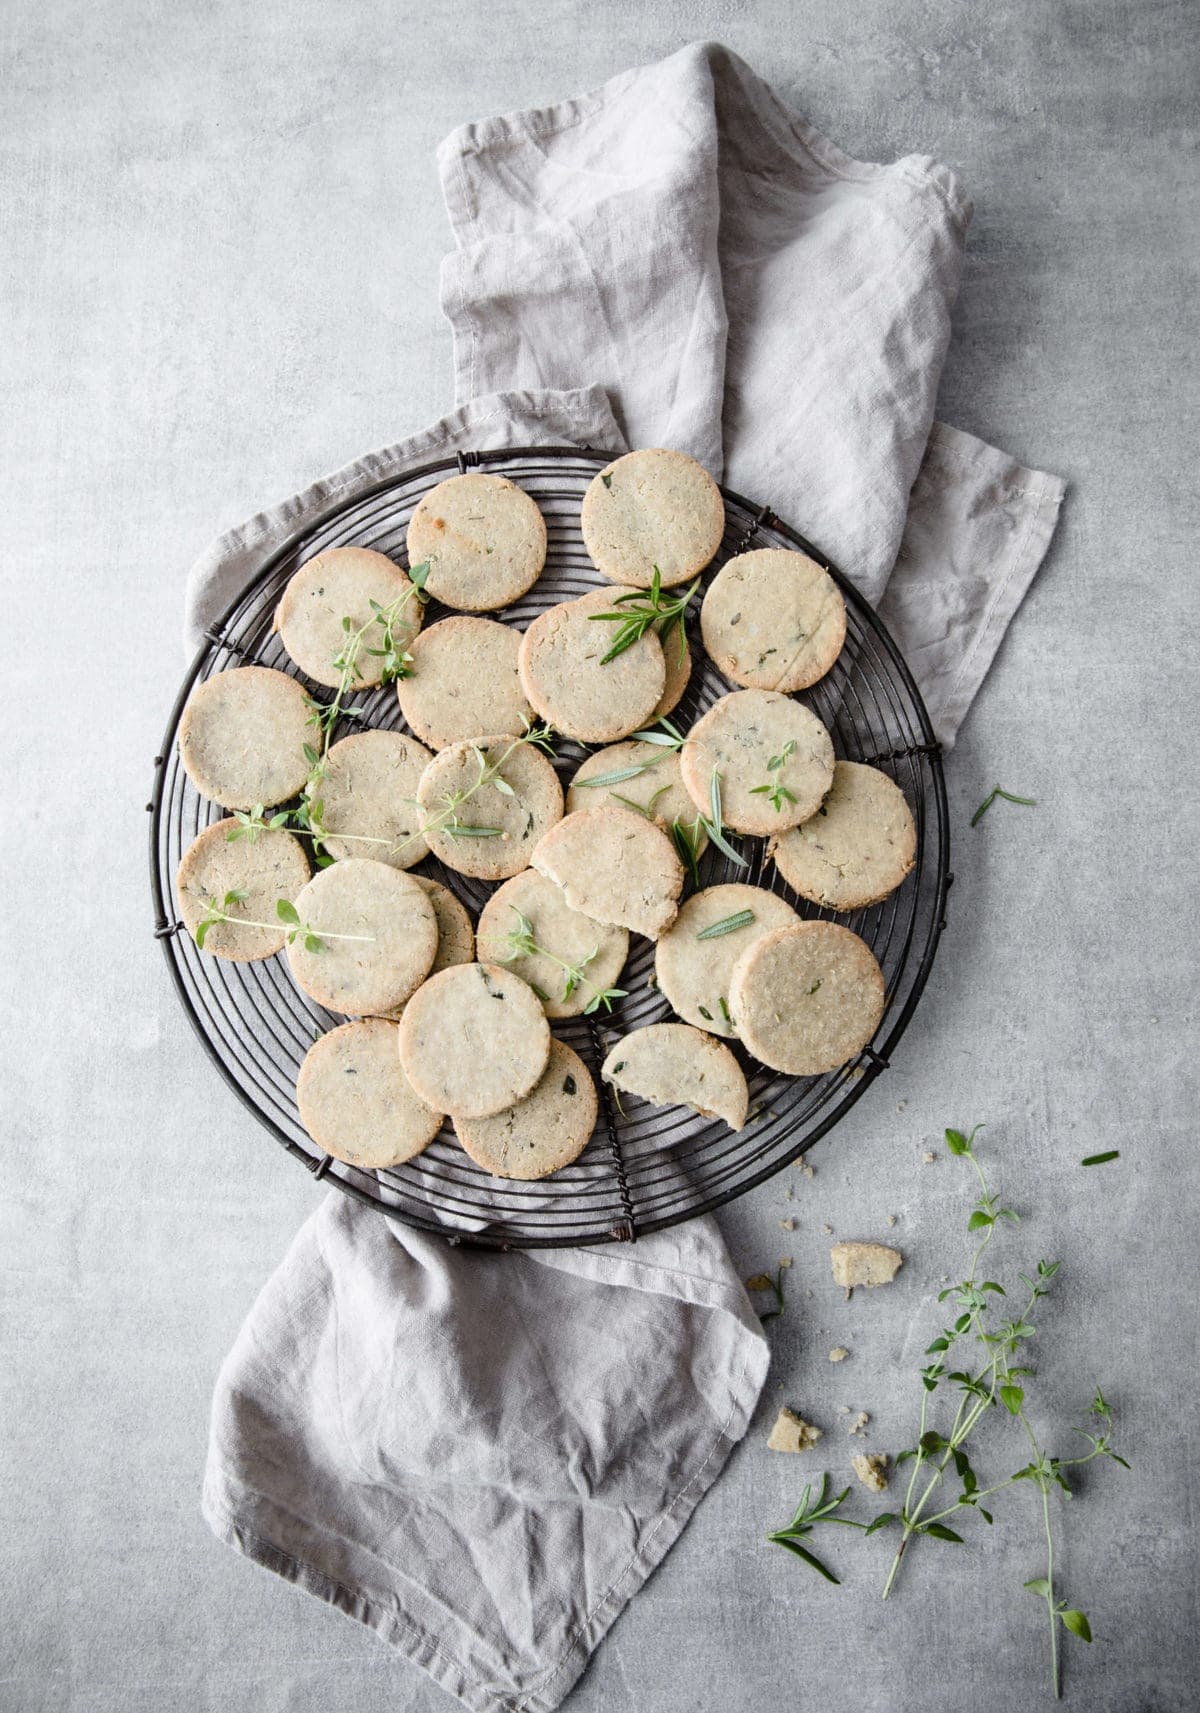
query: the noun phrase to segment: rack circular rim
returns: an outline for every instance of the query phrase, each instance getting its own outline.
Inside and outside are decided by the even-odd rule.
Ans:
[[[599,1220],[554,1223],[558,1188],[562,1173],[536,1184],[491,1178],[459,1151],[466,1178],[477,1178],[490,1196],[490,1223],[477,1212],[469,1219],[438,1203],[437,1193],[424,1188],[418,1200],[431,1211],[425,1215],[399,1199],[383,1172],[367,1172],[346,1166],[288,1133],[239,1075],[206,1026],[188,986],[176,943],[182,930],[173,903],[174,875],[164,855],[163,832],[168,766],[174,753],[180,716],[195,683],[222,650],[237,653],[226,634],[238,615],[249,611],[282,565],[330,523],[393,490],[492,465],[519,481],[521,460],[583,467],[578,473],[589,481],[614,455],[594,448],[524,446],[454,453],[382,476],[346,497],[333,500],[275,547],[210,626],[180,685],[155,762],[150,802],[150,871],[156,938],[160,941],[180,1003],[211,1061],[248,1111],[317,1179],[326,1178],[357,1201],[450,1242],[496,1250],[575,1246],[630,1240],[713,1211],[767,1180],[829,1132],[881,1073],[913,1016],[932,969],[942,932],[950,884],[948,809],[941,753],[923,699],[903,655],[876,612],[829,557],[773,511],[722,485],[728,521],[740,513],[738,538],[728,551],[722,546],[704,577],[765,532],[810,555],[834,577],[852,615],[864,626],[895,679],[919,741],[890,752],[846,759],[882,761],[919,757],[922,787],[918,804],[917,885],[925,881],[923,942],[913,965],[917,902],[912,904],[905,946],[888,994],[894,995],[908,977],[902,1003],[893,1016],[889,1006],[872,1041],[849,1065],[818,1079],[775,1078],[789,1085],[829,1084],[837,1099],[823,1099],[800,1135],[766,1126],[761,1138],[748,1137],[744,1167],[725,1164],[749,1132],[725,1132],[730,1144],[714,1158],[712,1179],[694,1197],[662,1210],[651,1195],[640,1209],[628,1187],[626,1163],[608,1088],[599,1080],[599,1035],[594,1019],[583,1020],[601,1103],[601,1125],[584,1155],[592,1153],[602,1132],[607,1132],[607,1166],[618,1193]],[[531,1229],[495,1205],[505,1194],[536,1201],[540,1193],[548,1196],[550,1230]],[[689,1167],[674,1161],[663,1173],[690,1182]],[[833,915],[799,902],[800,912],[819,917]],[[679,1143],[672,1140],[659,1150],[666,1157]],[[423,1175],[422,1156],[407,1164]],[[720,679],[719,694],[735,687]]]

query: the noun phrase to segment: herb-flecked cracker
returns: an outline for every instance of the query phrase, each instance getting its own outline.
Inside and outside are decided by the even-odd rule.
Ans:
[[[550,1053],[550,1031],[542,1006],[530,987],[516,975],[493,964],[473,963],[448,968],[426,981],[409,1002],[399,1026],[399,1057],[414,1088],[425,1101],[457,1117],[484,1118],[514,1104],[534,1088],[546,1067]]]
[[[454,1128],[464,1149],[475,1162],[498,1177],[529,1181],[541,1179],[571,1163],[584,1151],[593,1133],[598,1113],[598,1101],[593,1079],[579,1056],[564,1043],[552,1037],[548,1065],[532,1091],[520,1101],[486,1118],[454,1117]]]
[[[306,1131],[324,1152],[346,1163],[366,1169],[384,1168],[402,1163],[416,1156],[440,1130],[444,1115],[428,1106],[412,1089],[399,1061],[396,1024],[374,1018],[345,1023],[322,1035],[307,1052],[297,1079],[297,1106]]]
[[[596,566],[611,582],[648,588],[656,568],[666,588],[686,581],[708,565],[720,545],[725,523],[724,504],[717,484],[700,463],[680,452],[661,449],[640,449],[620,457],[595,476],[584,496],[580,519],[585,545]]]

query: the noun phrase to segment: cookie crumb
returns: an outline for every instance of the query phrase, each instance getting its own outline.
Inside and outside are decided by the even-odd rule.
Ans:
[[[815,1168],[809,1162],[805,1161],[802,1166],[803,1175],[810,1179],[814,1179],[816,1175]]]
[[[854,1472],[862,1484],[869,1490],[876,1493],[883,1493],[888,1486],[888,1467],[889,1459],[887,1454],[857,1454],[851,1459]]]
[[[789,1256],[779,1258],[779,1266],[786,1270],[791,1268],[793,1264],[793,1258]]]
[[[821,1228],[822,1232],[827,1235],[832,1235],[834,1228],[828,1224],[823,1224]]]
[[[838,1413],[844,1415],[850,1413],[850,1406],[844,1405],[845,1404],[838,1406]]]
[[[864,1411],[860,1411],[848,1426],[848,1433],[852,1435],[861,1435],[865,1430],[870,1420],[869,1414]]]
[[[872,1288],[891,1283],[903,1262],[903,1257],[899,1251],[879,1244],[856,1242],[842,1242],[832,1246],[830,1253],[832,1271],[835,1282],[848,1292],[858,1285]]]
[[[895,1226],[897,1222],[897,1215],[893,1214],[886,1215],[885,1223],[889,1226]]]
[[[744,1281],[746,1290],[751,1292],[768,1291],[773,1288],[772,1282],[768,1276],[760,1273],[752,1276]]]
[[[922,1155],[922,1162],[925,1164],[935,1163],[937,1158],[936,1153],[930,1150],[925,1150]]]
[[[897,1109],[898,1112],[903,1112],[906,1108],[908,1103],[906,1099],[902,1099],[898,1104]]]
[[[838,1346],[831,1349],[829,1352],[828,1360],[833,1363],[838,1363],[844,1361],[850,1354],[849,1350],[845,1347]]]
[[[799,1453],[810,1449],[822,1436],[822,1429],[806,1421],[784,1405],[780,1409],[767,1441],[768,1449],[778,1452]]]
[[[792,1218],[787,1218],[779,1221],[781,1229],[788,1232],[793,1232],[796,1228],[796,1221]]]

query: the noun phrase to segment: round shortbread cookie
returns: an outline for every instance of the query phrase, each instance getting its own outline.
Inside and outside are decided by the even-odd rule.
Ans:
[[[571,602],[559,604],[540,614],[526,632],[520,646],[519,665],[523,691],[536,711],[562,734],[584,743],[604,743],[622,737],[651,720],[666,688],[666,670],[662,646],[652,628],[610,661],[603,660],[619,632],[619,623],[599,618],[600,614],[622,611],[613,605],[614,596],[637,591],[600,589]]]
[[[435,756],[422,775],[417,794],[422,810],[424,836],[431,852],[458,873],[486,880],[502,880],[528,867],[536,841],[562,817],[563,793],[552,763],[531,744],[506,735],[491,735],[450,745]],[[477,787],[482,770],[499,767],[495,779]]]
[[[839,924],[816,921],[803,921],[764,936],[739,959],[731,975],[729,1003],[742,1044],[758,1059],[775,1070],[801,1076],[816,1075],[842,1066],[871,1041],[884,1010],[884,980],[875,956],[859,937]]]
[[[329,854],[339,860],[355,857],[374,858],[398,869],[408,869],[428,855],[428,847],[420,830],[421,812],[415,796],[425,769],[433,754],[407,735],[383,730],[371,730],[351,735],[330,746],[323,777],[311,787],[315,810],[319,808],[319,822],[329,833],[324,842]]]
[[[691,652],[685,636],[676,624],[670,628],[665,637],[660,637],[660,645],[663,651],[666,679],[664,691],[651,717],[652,722],[670,715],[683,697],[689,683],[693,664]]]
[[[287,952],[291,973],[298,986],[319,1004],[332,1011],[354,1016],[384,1013],[402,1005],[428,975],[438,951],[438,929],[434,907],[415,878],[374,859],[351,858],[319,871],[293,899],[301,923],[320,939],[319,950],[308,947],[304,931],[288,942]]]
[[[291,900],[307,881],[310,871],[307,856],[299,841],[283,829],[258,831],[252,841],[244,835],[232,840],[227,835],[238,832],[238,821],[228,817],[206,828],[185,851],[175,881],[181,917],[193,937],[213,902],[229,915],[272,924],[268,928],[215,923],[206,930],[203,951],[235,961],[253,961],[274,955],[285,945],[286,931],[275,915],[279,898]],[[245,893],[245,897],[227,905],[223,901],[230,891]]]
[[[275,669],[247,666],[222,671],[194,688],[179,722],[179,748],[185,770],[199,792],[224,807],[247,810],[259,805],[275,806],[300,792],[308,776],[309,765],[304,752],[311,736],[309,699],[298,681]]]
[[[445,605],[468,612],[492,611],[514,602],[536,582],[546,560],[547,528],[537,504],[519,487],[501,475],[473,473],[455,476],[440,483],[418,503],[409,522],[406,541],[410,565],[428,564],[427,590]]]
[[[813,685],[832,667],[842,649],[847,628],[844,599],[830,575],[805,553],[769,548],[746,552],[726,562],[708,587],[700,614],[705,649],[724,676],[746,687],[792,692]]]
[[[913,817],[901,790],[888,775],[869,765],[838,760],[832,788],[815,816],[771,841],[768,852],[786,882],[803,897],[830,909],[849,911],[883,900],[899,885],[915,864],[916,832]]]
[[[497,1177],[529,1181],[542,1179],[577,1159],[592,1137],[598,1114],[598,1100],[593,1079],[578,1055],[564,1043],[552,1037],[548,1064],[535,1088],[524,1099],[487,1118],[468,1119],[457,1115],[453,1124],[461,1145],[474,1161]]]
[[[806,706],[779,692],[744,689],[721,698],[689,731],[681,753],[682,777],[692,798],[705,814],[710,811],[713,771],[719,775],[723,824],[737,831],[760,836],[787,830],[815,814],[832,784],[834,767],[833,745],[827,729]],[[781,792],[775,801],[769,793]]]
[[[740,1130],[746,1122],[749,1098],[746,1078],[729,1048],[711,1036],[686,1024],[664,1023],[637,1029],[616,1043],[606,1057],[601,1072],[603,1079],[623,1092],[631,1093],[657,1106],[682,1105],[705,1116],[721,1118],[732,1130]]]
[[[432,1108],[414,1092],[401,1066],[397,1048],[397,1024],[372,1018],[342,1024],[319,1038],[305,1056],[297,1081],[297,1103],[301,1121],[312,1140],[326,1153],[353,1166],[372,1170],[398,1165],[420,1153],[440,1130],[445,1115]]]
[[[430,978],[413,996],[399,1025],[399,1057],[414,1088],[427,1102],[458,1117],[477,1118],[493,1115],[523,1098],[536,1086],[549,1060],[551,1034],[542,1006],[530,987],[514,974],[495,965],[472,963],[449,968]]]
[[[738,882],[704,888],[686,900],[670,928],[657,942],[654,974],[659,989],[678,1015],[695,1026],[727,1037],[734,1034],[729,1004],[729,984],[734,965],[755,942],[774,930],[797,923],[800,919],[788,902],[768,890]],[[734,927],[732,921],[750,910],[754,920]]]
[[[509,625],[467,614],[441,620],[424,632],[413,647],[410,673],[397,681],[398,700],[406,722],[422,740],[436,750],[483,732],[504,732],[519,735],[530,721],[533,712],[522,690],[517,661],[522,634]]]
[[[567,790],[566,813],[590,808],[611,800],[624,801],[624,807],[636,806],[667,831],[677,819],[691,827],[697,818],[695,807],[683,783],[678,752],[659,746],[631,740],[593,752],[578,768]],[[698,859],[708,844],[707,836],[701,829],[697,834],[696,855]],[[614,776],[609,784],[588,784],[597,779],[602,780]]]
[[[540,839],[532,854],[532,866],[562,889],[570,906],[591,918],[656,939],[674,920],[684,879],[683,866],[669,837],[657,825],[631,810],[609,803],[568,815]]]
[[[682,452],[645,448],[622,456],[598,473],[585,493],[581,514],[582,533],[589,554],[600,571],[613,582],[649,588],[656,568],[666,588],[689,580],[710,562],[721,543],[726,520],[720,489],[706,469]]]
[[[614,987],[628,955],[628,932],[623,928],[600,923],[572,908],[556,883],[530,868],[504,883],[487,902],[479,917],[477,940],[480,960],[507,967],[527,982],[542,1000],[548,1017],[561,1018],[581,1015],[598,994]],[[528,924],[539,952],[532,955],[516,950],[509,936],[523,929],[522,916]],[[582,970],[582,979],[566,998],[568,975],[563,964]]]
[[[418,592],[404,571],[381,552],[354,546],[326,549],[304,565],[290,579],[276,609],[275,627],[291,659],[316,683],[335,689],[341,684],[341,671],[332,664],[347,646],[348,634],[370,625],[357,650],[351,688],[379,685],[383,674],[383,656],[370,651],[383,649],[383,626],[371,625],[375,604],[393,616],[391,635],[401,653],[409,648],[422,624],[423,608]]]

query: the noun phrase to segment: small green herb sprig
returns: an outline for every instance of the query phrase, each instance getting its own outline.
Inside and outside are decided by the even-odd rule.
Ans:
[[[331,663],[340,676],[332,701],[326,705],[310,699],[309,724],[317,728],[318,744],[305,746],[305,755],[310,767],[310,782],[322,776],[334,730],[341,717],[360,718],[359,711],[345,707],[345,701],[363,676],[360,661],[364,653],[381,661],[379,684],[383,687],[410,673],[412,657],[395,634],[405,608],[414,599],[423,604],[429,599],[426,589],[429,562],[422,562],[408,571],[408,587],[386,607],[370,599],[371,616],[358,628],[349,614],[342,617],[343,645]]]
[[[760,1321],[764,1323],[782,1315],[785,1308],[784,1281],[787,1268],[782,1263],[774,1275],[762,1273],[755,1275],[746,1281],[746,1290],[756,1293],[772,1293],[775,1306],[759,1316]]]
[[[627,990],[598,987],[588,979],[585,972],[599,954],[598,946],[575,965],[537,943],[533,926],[529,919],[512,905],[518,925],[506,935],[508,952],[500,961],[508,964],[522,956],[543,958],[557,965],[564,973],[564,989],[560,999],[567,1002],[581,986],[590,990],[590,997],[584,1007],[584,1015],[591,1015],[600,1010],[611,1011],[614,1001],[627,996]],[[535,986],[534,990],[544,1002],[550,1002],[550,997]]]
[[[773,1532],[767,1536],[768,1541],[784,1548],[800,1558],[829,1582],[840,1586],[840,1580],[823,1561],[800,1542],[811,1535],[815,1524],[821,1522],[862,1529],[863,1525],[835,1514],[849,1495],[849,1486],[833,1497],[828,1496],[828,1476],[823,1473],[819,1490],[814,1499],[811,1484],[805,1486],[798,1508],[790,1524],[784,1529]]]
[[[681,662],[686,654],[686,609],[699,588],[699,578],[678,595],[663,594],[659,568],[655,565],[649,590],[636,590],[614,598],[614,610],[590,615],[592,622],[617,622],[619,626],[611,645],[601,659],[601,664],[607,664],[631,647],[653,626],[663,643],[673,627],[677,627]]]
[[[452,839],[479,839],[503,836],[503,829],[463,822],[459,810],[485,786],[492,786],[504,796],[516,798],[514,787],[503,777],[502,769],[513,753],[526,744],[554,756],[553,732],[548,725],[527,722],[525,731],[509,742],[497,759],[491,759],[476,745],[471,745],[477,768],[476,777],[463,789],[444,793],[440,799],[442,806],[436,813],[424,817],[420,831],[402,843],[399,849],[430,832],[440,832]]]
[[[797,800],[794,794],[777,778],[750,789],[752,794],[768,795],[772,807],[777,813],[782,811],[785,803],[795,803]],[[788,740],[781,752],[767,760],[767,771],[778,775],[797,748],[795,740]]]
[[[1016,795],[1005,790],[997,784],[993,787],[991,791],[972,816],[970,823],[971,827],[975,827],[998,798],[1017,805],[1026,806],[1036,806],[1037,800]]]
[[[698,863],[706,838],[740,869],[749,869],[749,863],[730,842],[725,833],[722,817],[721,773],[714,767],[710,780],[710,812],[708,816],[700,814],[690,821],[677,817],[672,821],[670,832],[677,851],[694,884],[699,885]]]
[[[231,906],[244,901],[248,895],[244,890],[231,889],[219,900],[215,897],[208,899],[205,913],[194,932],[197,948],[203,949],[207,935],[211,928],[221,923],[275,931],[282,923],[287,930],[286,940],[290,944],[300,939],[308,951],[315,953],[322,951],[326,940],[374,943],[374,936],[337,933],[315,928],[301,919],[295,905],[285,899],[278,899],[276,905],[277,922],[262,922],[229,913]]]
[[[319,868],[329,867],[335,859],[326,850],[326,841],[332,837],[354,843],[384,848],[388,856],[399,848],[395,841],[381,836],[349,833],[340,831],[333,833],[323,825],[324,802],[306,793],[295,810],[281,810],[267,817],[263,804],[256,805],[249,811],[232,811],[235,825],[225,835],[229,842],[246,841],[253,844],[263,832],[282,829],[311,840],[315,865]]]

